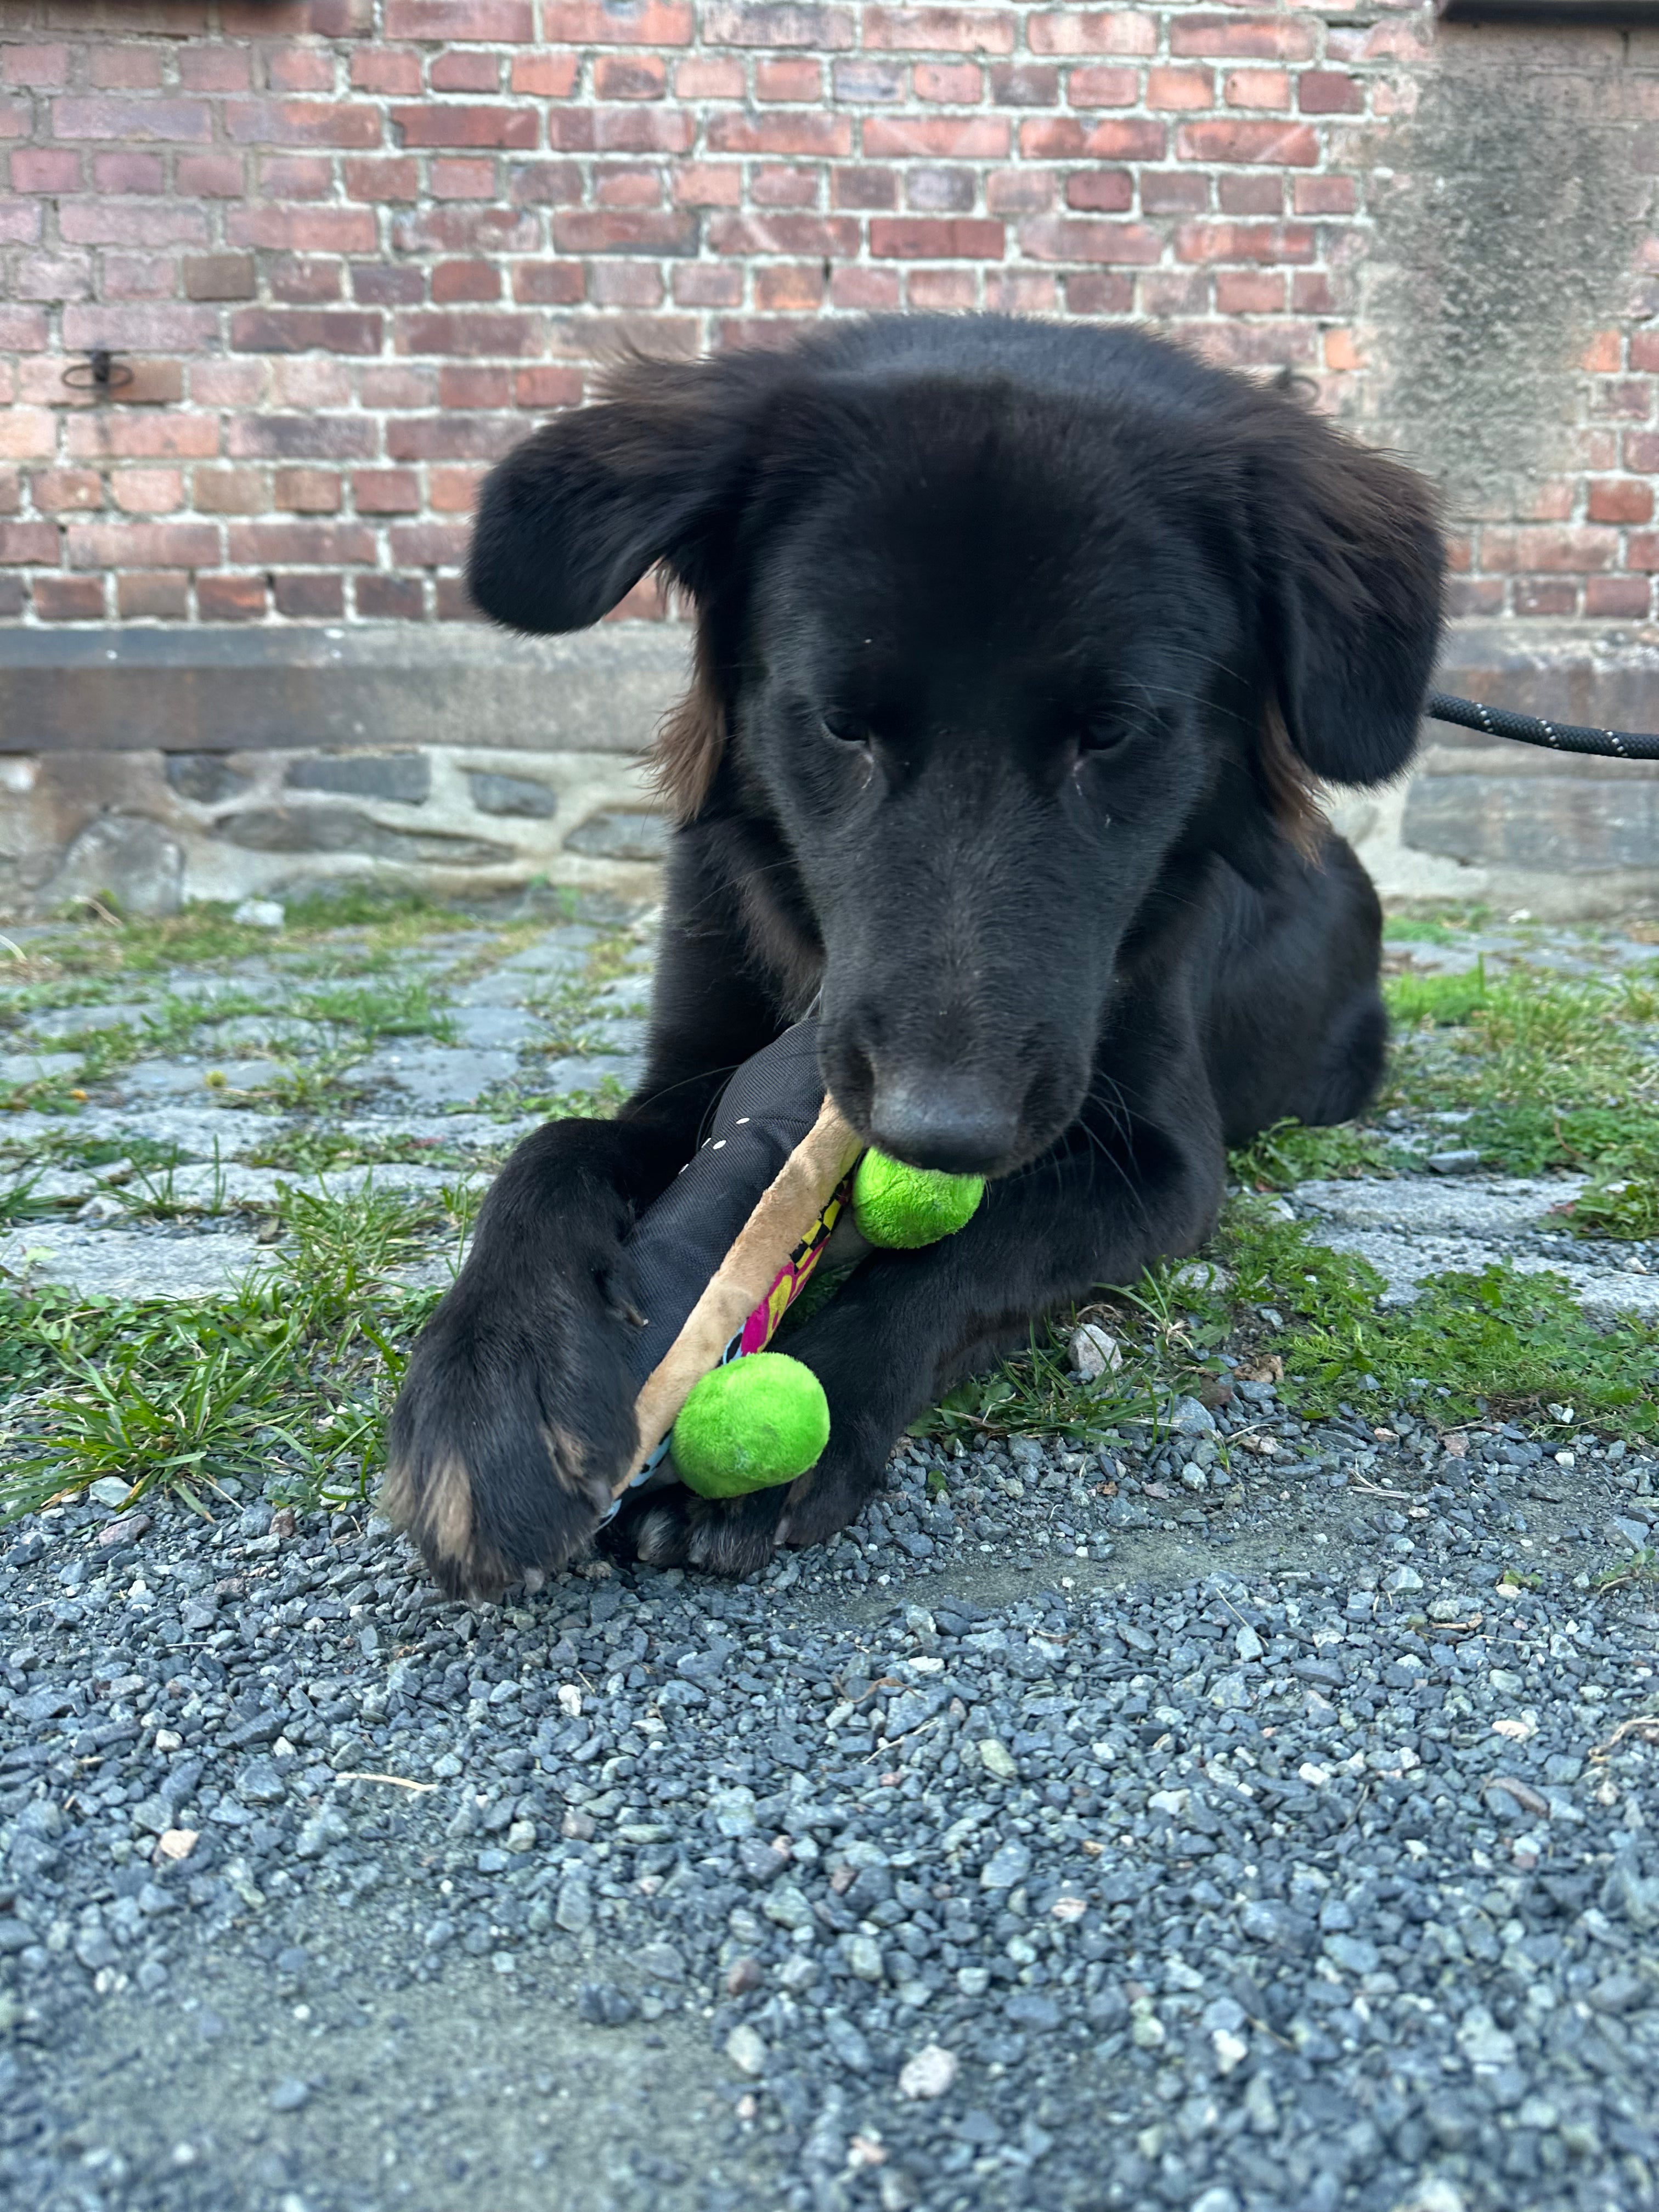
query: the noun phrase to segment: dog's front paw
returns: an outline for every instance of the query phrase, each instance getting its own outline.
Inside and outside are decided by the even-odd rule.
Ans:
[[[687,1566],[738,1579],[763,1570],[776,1548],[778,1523],[788,1493],[781,1486],[731,1498],[707,1499],[677,1484],[626,1498],[617,1516],[605,1529],[605,1547],[618,1556],[659,1567]]]
[[[517,1304],[462,1277],[440,1306],[415,1347],[391,1424],[384,1507],[418,1544],[434,1579],[453,1595],[494,1596],[530,1569],[557,1570],[587,1547],[635,1449],[635,1383],[623,1356],[628,1324],[598,1296]]]

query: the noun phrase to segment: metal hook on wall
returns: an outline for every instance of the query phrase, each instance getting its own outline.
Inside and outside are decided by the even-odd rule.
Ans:
[[[133,383],[134,369],[107,349],[93,349],[83,360],[72,364],[63,372],[62,383],[73,389],[91,391],[104,398]]]

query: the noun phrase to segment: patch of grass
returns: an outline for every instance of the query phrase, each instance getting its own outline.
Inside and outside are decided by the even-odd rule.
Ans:
[[[1385,979],[1384,997],[1393,1022],[1401,1026],[1460,1026],[1467,1024],[1474,1010],[1486,1004],[1489,994],[1483,962],[1474,969],[1462,974],[1443,975],[1408,973]]]
[[[1659,1175],[1614,1174],[1595,1180],[1580,1195],[1560,1210],[1578,1235],[1639,1242],[1659,1237]]]
[[[1641,979],[1582,980],[1516,969],[1496,981],[1482,977],[1398,977],[1385,987],[1399,1024],[1391,1078],[1395,1099],[1418,1109],[1506,1108],[1559,1115],[1590,1109],[1652,1111],[1659,1087],[1659,1059],[1646,1036],[1649,985]]]
[[[416,979],[400,983],[337,983],[298,993],[287,1011],[302,1018],[355,1033],[370,1046],[382,1036],[430,1035],[447,1043],[454,1040],[454,1018],[434,1003],[428,983]]]
[[[330,888],[290,896],[285,900],[285,929],[293,933],[316,933],[349,928],[373,928],[417,925],[422,933],[431,929],[462,928],[472,926],[469,917],[416,889],[363,881],[341,883]]]
[[[314,1328],[352,1329],[358,1314],[371,1310],[375,1294],[393,1270],[422,1256],[430,1231],[443,1218],[436,1204],[374,1188],[371,1178],[357,1190],[334,1194],[309,1193],[279,1184],[278,1213],[293,1236],[294,1248],[283,1267],[287,1280],[307,1322]]]
[[[547,988],[527,1003],[547,1027],[548,1035],[539,1042],[539,1048],[550,1055],[581,1055],[607,1048],[603,1038],[592,1036],[589,1026],[602,1018],[598,995],[605,985],[627,974],[638,949],[638,933],[632,928],[618,927],[605,932],[592,945],[580,974],[555,979]],[[647,980],[641,976],[641,999],[647,990]]]
[[[1389,913],[1385,919],[1382,933],[1385,943],[1424,943],[1445,945],[1458,944],[1469,931],[1484,927],[1492,921],[1492,909],[1485,903],[1454,902],[1425,902],[1408,904]]]
[[[1659,1431],[1659,1331],[1630,1320],[1601,1328],[1583,1314],[1569,1285],[1554,1274],[1523,1274],[1504,1266],[1436,1279],[1410,1306],[1381,1305],[1382,1280],[1365,1262],[1316,1244],[1301,1225],[1268,1218],[1262,1209],[1242,1203],[1230,1210],[1219,1244],[1235,1279],[1230,1301],[1240,1309],[1272,1307],[1285,1323],[1270,1346],[1284,1361],[1285,1398],[1300,1412],[1322,1418],[1347,1402],[1385,1410],[1412,1402],[1449,1425],[1491,1408],[1510,1418],[1545,1418],[1551,1403],[1565,1399],[1606,1432],[1638,1439]]]
[[[1288,1119],[1276,1124],[1248,1146],[1230,1154],[1231,1176],[1248,1189],[1283,1191],[1308,1180],[1393,1176],[1398,1166],[1398,1152],[1381,1133],[1357,1123],[1315,1127]]]
[[[606,1074],[595,1088],[557,1092],[537,1092],[510,1086],[491,1092],[480,1109],[498,1119],[514,1119],[532,1113],[550,1121],[568,1118],[612,1119],[630,1094],[617,1077]],[[472,1108],[462,1107],[456,1111],[471,1111]]]
[[[337,1129],[313,1127],[283,1131],[246,1153],[247,1164],[286,1170],[295,1174],[323,1174],[337,1166],[392,1164],[415,1164],[462,1169],[476,1165],[489,1168],[498,1164],[494,1156],[447,1145],[441,1139],[397,1135],[381,1138],[351,1135]]]

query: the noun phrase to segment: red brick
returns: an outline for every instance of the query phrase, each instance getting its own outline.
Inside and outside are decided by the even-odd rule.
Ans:
[[[1318,161],[1319,149],[1316,134],[1309,125],[1271,121],[1220,119],[1180,125],[1176,132],[1176,152],[1178,159],[1207,162],[1230,162],[1311,167]]]
[[[117,580],[117,612],[123,619],[186,619],[189,613],[189,591],[185,578],[176,574],[154,574],[141,573],[121,574]]]
[[[43,514],[96,511],[104,505],[104,477],[95,470],[60,470],[34,471],[30,479],[30,491],[33,506]]]
[[[822,197],[822,169],[817,165],[763,161],[751,164],[748,171],[748,196],[752,205],[758,210],[817,208]]]
[[[256,280],[252,254],[222,253],[186,258],[183,264],[185,296],[194,301],[250,299],[255,295]]]
[[[594,165],[595,198],[599,208],[659,208],[662,199],[662,181],[657,167],[627,164],[599,162]]]
[[[612,308],[652,309],[660,307],[666,295],[661,269],[653,261],[599,259],[586,264],[585,297],[594,306]]]
[[[497,167],[494,158],[432,157],[428,168],[428,187],[434,200],[493,201],[498,197]]]
[[[332,198],[335,161],[331,155],[266,154],[257,156],[257,198],[276,201],[322,201]]]
[[[36,615],[46,621],[82,621],[100,619],[106,612],[106,588],[104,580],[99,577],[73,577],[55,574],[35,576],[32,587]]]
[[[412,470],[356,470],[350,477],[356,509],[360,515],[419,512],[422,502],[420,480]]]
[[[1124,107],[1134,106],[1139,95],[1138,74],[1134,69],[1109,64],[1075,68],[1068,74],[1067,95],[1073,108]]]
[[[1020,125],[1020,152],[1028,159],[1073,161],[1085,159],[1157,161],[1163,159],[1168,140],[1164,125],[1143,118],[1113,118],[1085,124],[1072,117],[1027,120]]]
[[[1200,213],[1206,210],[1210,204],[1210,186],[1207,178],[1191,172],[1161,172],[1147,170],[1141,175],[1141,197],[1143,211],[1147,215]]]
[[[676,108],[662,106],[606,107],[582,106],[552,109],[548,118],[549,144],[556,150],[571,152],[684,153],[690,149],[696,136],[696,118]],[[792,118],[778,118],[781,125]]]
[[[413,201],[419,198],[421,188],[420,164],[412,157],[385,157],[348,160],[343,166],[345,190],[349,199],[370,203]],[[368,227],[374,228],[372,216]]]
[[[1311,22],[1287,15],[1255,17],[1175,14],[1170,24],[1170,52],[1173,56],[1272,60],[1301,61],[1311,58],[1315,51],[1315,33]]]
[[[815,255],[851,259],[857,252],[860,228],[851,219],[787,215],[745,215],[715,218],[709,225],[707,242],[715,253],[738,255]]]
[[[0,48],[0,79],[12,86],[39,92],[61,88],[67,82],[69,48],[64,45],[18,45]]]
[[[226,218],[226,237],[232,245],[302,253],[359,253],[374,252],[379,243],[374,216],[367,210],[336,207],[318,208],[255,205],[232,210]]]
[[[871,51],[1008,54],[1014,50],[1018,17],[1009,7],[904,8],[867,6],[863,10],[864,46]]]
[[[1163,247],[1160,233],[1145,223],[1109,222],[1085,217],[1039,217],[1021,226],[1019,235],[1023,250],[1033,258],[1045,262],[1077,262],[1115,264],[1149,264],[1158,262]]]
[[[1232,216],[1278,217],[1283,214],[1285,201],[1285,180],[1281,173],[1269,171],[1224,173],[1216,178],[1218,201],[1223,213]]]
[[[768,102],[798,102],[818,100],[823,95],[822,67],[817,61],[801,58],[758,60],[755,65],[755,90],[757,100]]]
[[[44,309],[33,306],[0,307],[0,351],[43,352],[48,342],[48,326]],[[73,349],[82,350],[112,343],[88,325],[86,319],[94,313],[93,307],[77,303],[64,310],[65,325],[72,326],[72,334],[66,329],[66,342]],[[111,317],[139,317],[155,312],[149,308],[125,307],[107,311]]]
[[[559,306],[574,304],[584,296],[583,272],[579,262],[523,262],[515,264],[513,273],[514,298],[521,304],[532,306]]]
[[[593,83],[596,96],[603,100],[656,100],[664,97],[667,90],[667,64],[663,57],[628,52],[599,56],[594,64]]]
[[[334,514],[339,511],[343,500],[342,481],[337,471],[319,466],[279,468],[275,474],[274,502],[276,507],[286,512],[310,514]]]
[[[1299,315],[1328,316],[1341,312],[1329,272],[1321,270],[1298,270],[1291,274],[1291,306],[1293,312]]]
[[[744,290],[744,272],[738,265],[714,266],[700,264],[677,264],[672,271],[672,294],[678,306],[704,308],[728,308],[741,305]]]
[[[390,266],[378,263],[353,264],[350,272],[352,298],[363,307],[380,307],[419,305],[426,296],[426,280],[422,268]]]
[[[1282,69],[1246,68],[1230,70],[1225,77],[1224,99],[1228,106],[1255,109],[1286,110],[1290,105],[1291,79],[1289,72]]]
[[[852,125],[847,117],[819,113],[771,112],[764,115],[717,113],[708,118],[707,142],[710,152],[744,155],[780,154],[824,157],[844,156],[852,151]],[[866,134],[874,122],[866,124]]]
[[[374,49],[352,55],[350,80],[353,89],[393,97],[416,97],[422,90],[421,61],[417,54],[405,51]]]
[[[834,305],[842,310],[861,313],[881,313],[896,310],[900,304],[899,276],[896,270],[842,267],[832,271],[830,298]]]
[[[428,81],[431,90],[439,93],[475,93],[495,94],[501,89],[502,61],[494,52],[465,50],[457,52],[448,52],[434,57],[430,65]]]
[[[465,558],[471,532],[465,524],[415,523],[393,525],[388,533],[392,559],[399,567],[459,566]]]
[[[423,588],[420,579],[361,574],[354,579],[354,606],[359,618],[364,620],[422,620],[425,611]]]
[[[431,271],[431,296],[434,304],[441,305],[495,301],[501,295],[501,272],[489,260],[440,262]]]
[[[870,223],[870,252],[875,259],[1000,259],[1005,246],[1005,228],[1000,222],[974,218],[945,219],[873,217]]]
[[[173,514],[183,504],[184,480],[180,469],[118,469],[111,473],[109,481],[112,501],[118,510],[131,514]]]
[[[337,575],[277,574],[271,578],[276,611],[286,619],[303,621],[334,620],[343,617],[344,605],[343,580]]]
[[[1587,578],[1583,589],[1584,613],[1590,617],[1646,619],[1650,609],[1651,586],[1643,576],[1596,577]]]
[[[654,47],[690,45],[694,37],[695,18],[691,0],[543,0],[542,37],[548,45],[597,46],[637,45]]]
[[[987,212],[1001,216],[1043,212],[1054,204],[1056,173],[1048,170],[1020,167],[990,172],[984,179]]]
[[[1358,205],[1356,182],[1350,177],[1330,175],[1298,176],[1293,180],[1292,193],[1294,210],[1298,215],[1343,215],[1353,213]]]
[[[1587,516],[1591,522],[1613,524],[1642,524],[1651,520],[1655,508],[1652,487],[1643,481],[1613,481],[1590,483],[1587,503]]]
[[[1345,70],[1304,70],[1297,77],[1297,106],[1303,113],[1355,113],[1364,112],[1364,94],[1363,84]]]
[[[1062,9],[1033,15],[1027,24],[1030,51],[1041,54],[1080,54],[1098,53],[1150,55],[1158,51],[1158,20],[1151,14],[1121,9],[1095,10],[1069,6]]]
[[[386,0],[383,34],[388,39],[427,41],[455,40],[471,44],[526,43],[535,38],[534,12],[530,0]]]
[[[1640,379],[1598,379],[1592,384],[1589,410],[1592,418],[1606,421],[1646,421],[1652,412],[1652,392],[1649,385]]]
[[[299,255],[268,255],[265,264],[267,289],[274,303],[287,306],[325,306],[340,299],[343,291],[343,265],[337,259]]]
[[[363,524],[353,521],[301,522],[282,520],[258,520],[250,522],[232,521],[227,527],[227,552],[233,564],[261,567],[288,563],[303,567],[373,563],[376,543],[374,532]]]
[[[99,96],[57,98],[50,104],[53,137],[60,140],[161,141],[205,144],[211,139],[213,111],[204,102],[174,99],[131,99]]]
[[[367,459],[373,455],[379,436],[378,425],[363,416],[330,416],[305,414],[261,413],[234,419],[226,428],[226,451],[233,459],[323,458]],[[392,426],[387,427],[388,447]]]
[[[362,149],[379,146],[384,138],[381,110],[372,103],[294,100],[286,101],[228,100],[222,110],[225,130],[232,143],[259,146],[325,146]]]
[[[514,58],[510,82],[513,93],[560,100],[569,98],[575,89],[580,69],[580,57],[572,53],[539,53]]]
[[[199,618],[209,622],[262,619],[266,611],[268,596],[264,581],[259,577],[216,574],[198,576],[197,599]]]
[[[405,313],[396,317],[396,344],[399,354],[509,357],[538,350],[541,341],[540,324],[535,316],[459,310]]]
[[[84,414],[73,414],[64,426],[64,451],[72,460],[211,460],[219,449],[219,422],[204,414],[137,414],[124,407],[117,411],[90,410]]]
[[[688,254],[696,252],[698,226],[695,216],[676,212],[571,211],[556,213],[552,219],[553,243],[560,251],[580,253],[611,253]]]
[[[1283,273],[1251,270],[1222,270],[1217,275],[1215,297],[1218,312],[1224,314],[1272,313],[1283,312],[1285,303],[1286,282]]]
[[[1099,213],[1120,213],[1128,210],[1133,204],[1133,183],[1129,172],[1123,170],[1100,168],[1074,173],[1067,181],[1065,196],[1067,206],[1074,210]]]
[[[268,489],[263,474],[252,469],[196,469],[192,477],[192,501],[198,512],[232,514],[256,514],[263,511],[269,503]]]
[[[583,190],[580,166],[574,161],[546,161],[514,164],[509,173],[509,197],[515,206],[580,204]]]
[[[334,57],[321,49],[301,47],[276,48],[267,55],[265,65],[268,88],[271,90],[289,93],[329,94],[335,89]]]
[[[692,207],[700,206],[738,207],[743,197],[743,171],[739,164],[690,163],[677,169],[672,183],[676,204]]]
[[[1572,616],[1577,612],[1578,586],[1567,581],[1525,579],[1517,581],[1514,592],[1514,612],[1518,616],[1532,618],[1550,618]]]
[[[702,33],[705,44],[759,47],[798,47],[824,51],[848,49],[856,43],[856,21],[851,8],[818,4],[817,0],[758,0],[758,4],[720,4],[720,0],[711,0],[702,9]]]
[[[1072,272],[1063,279],[1067,308],[1073,314],[1094,317],[1129,315],[1134,309],[1134,279],[1106,270]]]
[[[403,133],[402,143],[406,148],[488,147],[525,150],[538,143],[538,119],[532,111],[503,104],[486,105],[432,101],[417,106],[398,105],[391,109],[392,121]]]
[[[726,57],[700,57],[679,61],[675,64],[674,89],[677,97],[685,100],[739,100],[745,96],[746,81],[744,64],[740,60]],[[849,65],[838,62],[837,70]]]
[[[515,369],[514,394],[515,404],[521,408],[555,409],[579,404],[583,396],[583,380],[579,372],[549,364]],[[687,273],[684,269],[676,269],[676,276]]]
[[[1315,244],[1311,229],[1300,225],[1198,222],[1180,226],[1176,240],[1176,259],[1186,262],[1279,264],[1311,261]]]
[[[27,565],[55,565],[59,558],[60,534],[56,524],[43,522],[0,522],[0,564],[10,566]]]
[[[915,118],[883,116],[868,118],[864,127],[864,152],[872,159],[938,156],[962,160],[1000,159],[1007,156],[1011,144],[1011,127],[1007,118],[987,115],[974,117],[930,117]]]
[[[228,198],[240,196],[246,186],[245,164],[241,155],[216,152],[204,155],[181,155],[177,157],[175,173],[179,192],[190,196],[206,198]]]
[[[9,156],[9,173],[12,189],[18,192],[53,194],[77,190],[81,180],[82,157],[72,150],[55,149],[19,149]]]
[[[1147,106],[1154,110],[1205,110],[1212,105],[1214,89],[1212,71],[1200,67],[1156,66],[1147,71],[1146,95]]]
[[[357,310],[294,310],[254,307],[239,311],[231,317],[230,343],[238,350],[252,352],[299,352],[319,350],[361,355],[380,352],[383,318],[375,312]]]
[[[67,532],[69,566],[81,569],[191,568],[214,564],[218,558],[219,534],[216,526],[195,522],[123,523],[70,524]]]
[[[1485,568],[1497,573],[1560,572],[1589,573],[1618,566],[1619,534],[1616,530],[1587,526],[1521,525],[1513,526],[1487,526],[1481,537]],[[1631,567],[1646,567],[1635,557],[1636,538],[1632,538]]]

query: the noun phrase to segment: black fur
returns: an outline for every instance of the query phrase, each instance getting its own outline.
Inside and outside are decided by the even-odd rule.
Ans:
[[[650,1559],[749,1571],[778,1544],[820,1541],[858,1514],[905,1423],[962,1372],[1025,1337],[1031,1318],[1203,1241],[1222,1198],[1224,1149],[1283,1115],[1334,1121],[1358,1110],[1377,1081],[1383,1044],[1376,900],[1359,866],[1307,805],[1308,777],[1372,783],[1406,766],[1438,639],[1443,550],[1422,481],[1271,389],[1131,332],[981,318],[836,325],[788,352],[624,368],[607,404],[556,421],[507,458],[484,487],[471,579],[484,611],[526,629],[587,625],[659,562],[697,600],[699,684],[664,736],[660,769],[678,805],[646,1080],[615,1123],[556,1122],[520,1146],[489,1197],[470,1261],[417,1346],[393,1420],[391,1500],[447,1586],[488,1590],[584,1547],[631,1441],[625,1225],[677,1172],[724,1077],[820,993],[826,1079],[854,1121],[901,1158],[992,1176],[988,1200],[967,1230],[930,1250],[876,1255],[793,1342],[826,1386],[834,1431],[824,1460],[789,1490],[714,1505],[673,1490],[625,1509],[606,1539]]]

